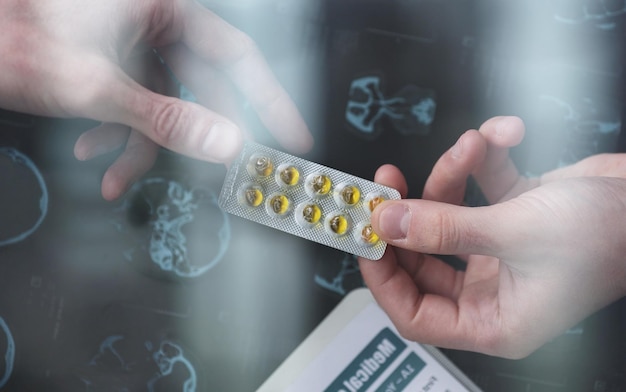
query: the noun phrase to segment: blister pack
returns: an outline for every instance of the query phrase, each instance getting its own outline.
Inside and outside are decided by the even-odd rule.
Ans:
[[[334,248],[372,260],[380,260],[387,246],[372,229],[370,222],[371,212],[381,201],[400,198],[399,191],[374,182],[252,142],[247,142],[237,159],[228,170],[218,203],[221,208],[227,212]]]

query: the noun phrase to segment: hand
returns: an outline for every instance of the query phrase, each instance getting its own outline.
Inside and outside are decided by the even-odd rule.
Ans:
[[[121,195],[132,181],[149,169],[156,158],[157,144],[201,160],[228,163],[240,150],[243,137],[241,129],[227,117],[233,117],[234,85],[247,99],[258,113],[262,121],[284,147],[295,152],[304,152],[312,146],[311,135],[290,98],[274,77],[259,51],[249,37],[192,0],[109,0],[105,1],[53,0],[30,2],[19,0],[3,0],[0,4],[0,22],[4,28],[0,40],[0,106],[7,109],[41,115],[90,118],[103,122],[100,126],[83,134],[75,144],[75,155],[80,159],[88,159],[126,144],[125,150],[108,170],[102,181],[102,194],[108,200]],[[202,106],[159,93],[167,93],[169,76],[161,60],[165,61],[172,72],[188,87],[192,87]]]
[[[572,166],[556,170],[533,180],[520,176],[508,155],[508,149],[523,140],[524,126],[518,118],[498,117],[486,121],[480,129],[467,131],[437,162],[425,186],[423,200],[386,201],[373,212],[372,223],[377,233],[391,245],[380,261],[360,260],[360,267],[367,286],[404,336],[410,339],[443,347],[475,351],[493,355],[516,358],[525,356],[595,311],[624,295],[626,283],[624,255],[626,251],[626,156],[622,154],[597,155]],[[473,175],[492,205],[472,208],[460,206],[468,175]],[[376,181],[395,187],[406,195],[406,183],[398,168],[383,165],[376,174]],[[465,271],[456,271],[433,254],[458,255],[468,263]]]

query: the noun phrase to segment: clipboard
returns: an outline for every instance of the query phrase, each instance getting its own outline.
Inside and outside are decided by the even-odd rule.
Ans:
[[[421,344],[403,339],[382,309],[378,306],[368,288],[359,288],[349,293],[339,304],[275,371],[256,392],[396,392],[405,391],[444,392],[481,392],[478,387],[436,347]]]

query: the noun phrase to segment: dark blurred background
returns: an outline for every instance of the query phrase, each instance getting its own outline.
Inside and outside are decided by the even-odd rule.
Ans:
[[[100,180],[115,154],[80,163],[72,155],[77,135],[96,124],[86,119],[61,120],[0,111],[0,391],[254,391],[351,289],[364,286],[354,257],[223,213],[215,204],[226,170],[221,166],[196,161],[162,150],[155,167],[117,202],[106,202],[100,195]],[[314,134],[317,146],[305,158],[369,179],[381,164],[394,163],[407,175],[411,197],[419,197],[433,163],[464,132],[494,115],[519,115],[527,125],[526,139],[511,152],[522,173],[534,176],[600,152],[623,151],[625,1],[489,0],[204,0],[206,5],[255,39],[280,80],[293,97]],[[444,349],[444,353],[485,391],[529,392],[576,391],[613,392],[626,391],[626,302],[620,301],[586,319],[527,358],[515,361]],[[248,108],[245,120],[257,139],[270,146],[279,147]],[[470,182],[465,202],[472,205],[485,203],[479,190]],[[181,95],[193,100],[187,89],[195,86],[181,86]]]

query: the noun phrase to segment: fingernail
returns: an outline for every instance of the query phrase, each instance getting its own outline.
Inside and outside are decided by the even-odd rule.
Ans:
[[[202,145],[202,153],[209,159],[221,162],[225,162],[229,161],[237,155],[242,145],[241,133],[235,126],[225,122],[218,122],[212,126],[205,138]]]
[[[411,220],[411,212],[409,208],[402,204],[392,204],[392,205],[384,209],[379,216],[379,230],[382,232],[378,234],[390,240],[398,240],[406,238]]]
[[[460,158],[461,155],[463,150],[463,144],[461,140],[461,138],[459,138],[455,144],[451,149],[451,156],[456,159]]]

